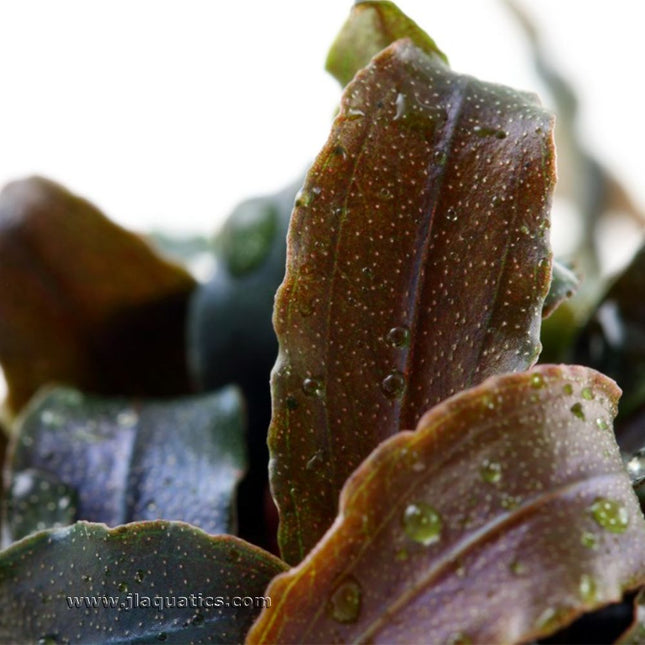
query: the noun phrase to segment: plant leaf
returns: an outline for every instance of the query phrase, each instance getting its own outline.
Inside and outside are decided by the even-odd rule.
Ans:
[[[634,610],[633,614],[634,618],[633,622],[625,632],[616,642],[621,645],[641,645],[645,639],[645,589],[641,589],[634,599]]]
[[[635,256],[629,265],[614,282],[602,299],[575,341],[573,356],[575,361],[595,368],[615,379],[624,391],[620,406],[619,425],[616,432],[623,450],[632,451],[642,447],[645,443],[642,418],[640,412],[645,406],[645,244]],[[635,416],[634,423],[629,419],[631,414]]]
[[[141,402],[85,396],[78,391],[62,388],[47,392],[29,405],[21,422],[12,448],[10,485],[7,503],[7,525],[11,538],[16,540],[36,530],[70,523],[76,519],[100,522],[113,526],[137,520],[165,519],[186,521],[212,533],[235,532],[235,490],[246,466],[243,403],[237,389],[230,387],[217,393],[163,402],[151,401]]]
[[[386,1],[364,1],[355,3],[347,20],[341,29],[329,52],[326,63],[326,68],[343,86],[347,85],[358,71],[367,65],[372,57],[397,40],[407,37],[418,47],[428,54],[437,56],[447,63],[447,58],[430,37],[392,2]]]
[[[9,387],[8,404],[13,411],[19,410],[40,386],[53,381],[66,383],[90,391],[112,394],[155,396],[182,393],[190,391],[185,361],[184,330],[188,296],[194,287],[194,280],[182,269],[163,260],[140,238],[112,223],[93,206],[50,181],[39,177],[8,184],[0,194],[0,326],[0,359]]]
[[[580,278],[574,271],[561,262],[554,260],[552,266],[552,277],[551,282],[547,296],[544,302],[542,314],[544,318],[548,317],[557,309],[560,304],[573,296],[580,285]]]
[[[550,283],[551,259],[548,237],[548,211],[554,179],[551,117],[528,96],[453,73],[435,57],[429,57],[407,40],[397,42],[375,57],[347,88],[329,139],[310,171],[294,211],[289,230],[286,275],[276,297],[274,322],[281,350],[272,378],[273,416],[269,437],[272,488],[281,513],[280,542],[284,559],[292,563],[299,561],[323,534],[336,516],[338,493],[349,475],[380,441],[401,430],[414,427],[423,412],[445,398],[495,373],[524,370],[537,360],[542,306]]]
[[[401,432],[381,444],[353,474],[342,491],[338,518],[323,539],[299,566],[273,580],[266,593],[274,599],[271,611],[262,614],[250,633],[248,642],[398,642],[460,642],[503,643],[525,642],[552,632],[585,611],[621,599],[624,590],[645,582],[645,522],[625,471],[610,426],[620,391],[611,380],[585,367],[539,366],[529,372],[495,377],[436,406],[422,418],[415,432]]]
[[[261,598],[270,579],[287,568],[276,557],[232,536],[211,536],[182,522],[137,522],[110,530],[103,525],[81,522],[67,528],[41,532],[19,542],[0,554],[0,604],[5,608],[0,614],[0,641],[5,642],[90,642],[135,643],[166,641],[172,643],[202,642],[240,643],[259,609],[255,607],[233,607],[233,598]],[[74,598],[82,603],[84,598],[98,603],[97,607],[73,607]],[[178,606],[159,609],[166,598]],[[216,601],[223,604],[207,607],[204,599],[211,605]],[[153,606],[142,606],[149,599]],[[116,607],[102,606],[114,602]]]
[[[239,521],[240,535],[256,544],[275,549],[275,520],[266,528],[262,520],[266,507],[268,454],[266,440],[271,414],[269,383],[271,369],[275,363],[278,347],[271,320],[275,293],[284,276],[286,251],[286,235],[296,193],[303,183],[301,179],[276,194],[246,200],[236,207],[227,219],[215,240],[217,270],[210,282],[198,286],[190,301],[188,324],[188,341],[191,371],[200,387],[207,390],[233,383],[241,386],[248,404],[249,471],[239,490]]]

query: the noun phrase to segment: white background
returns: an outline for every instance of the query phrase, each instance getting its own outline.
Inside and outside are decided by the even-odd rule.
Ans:
[[[278,189],[298,176],[325,142],[340,88],[323,70],[327,49],[352,6],[350,0],[299,1],[127,0],[5,0],[0,3],[0,184],[38,172],[89,198],[116,221],[138,230],[161,229],[177,232],[213,232],[221,219],[241,198]],[[645,203],[642,155],[645,141],[642,100],[642,1],[525,0],[562,70],[573,81],[581,100],[581,125],[587,145],[622,178],[641,204]],[[453,69],[489,80],[539,92],[543,89],[532,72],[527,48],[515,24],[497,0],[400,0],[399,6],[424,27],[448,55]]]

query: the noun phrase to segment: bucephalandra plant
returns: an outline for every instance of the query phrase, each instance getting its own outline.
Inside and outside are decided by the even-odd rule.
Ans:
[[[582,616],[593,631],[636,643],[643,633],[629,593],[645,587],[645,522],[637,495],[645,470],[641,457],[645,365],[638,341],[645,327],[640,303],[642,252],[610,289],[583,329],[561,332],[576,339],[565,357],[588,365],[540,364],[541,322],[575,291],[578,277],[551,257],[549,212],[555,183],[554,120],[534,96],[455,73],[433,40],[390,2],[357,2],[328,55],[327,67],[345,89],[327,142],[298,187],[239,205],[213,246],[218,268],[211,283],[197,285],[182,268],[160,259],[142,240],[111,224],[89,204],[41,178],[11,184],[0,195],[0,314],[0,358],[9,383],[10,443],[6,460],[0,583],[0,642],[519,643],[545,638],[586,641],[575,620]],[[621,334],[607,334],[605,307]],[[269,486],[280,519],[276,537],[275,510],[267,499]],[[617,415],[622,386],[628,403]]]

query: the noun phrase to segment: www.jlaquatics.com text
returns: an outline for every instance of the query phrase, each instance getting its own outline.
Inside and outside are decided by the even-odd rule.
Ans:
[[[149,608],[153,607],[160,611],[173,608],[240,608],[247,607],[262,608],[271,606],[271,598],[266,596],[216,596],[202,595],[201,593],[178,596],[170,596],[156,595],[152,596],[135,593],[129,593],[119,596],[100,595],[92,596],[67,596],[66,601],[69,609],[88,609],[101,608],[128,611],[140,608]]]

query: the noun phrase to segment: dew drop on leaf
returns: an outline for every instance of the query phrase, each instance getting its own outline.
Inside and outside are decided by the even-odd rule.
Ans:
[[[390,329],[386,336],[387,343],[393,347],[400,348],[409,346],[410,340],[410,332],[408,328],[404,326],[394,327]]]
[[[601,418],[597,418],[596,420],[596,424],[599,429],[603,430],[607,430],[609,429],[609,425],[607,421],[606,420]]]
[[[482,478],[485,482],[493,484],[498,483],[501,479],[502,475],[502,471],[501,464],[495,461],[485,460],[482,465],[480,469],[480,474]]]
[[[511,571],[514,575],[521,575],[525,573],[526,569],[525,565],[520,562],[521,561],[515,560],[509,565],[509,567]]]
[[[140,583],[142,583],[145,577],[145,574],[143,570],[139,569],[135,572],[134,578],[135,582]]]
[[[581,535],[580,541],[583,546],[587,548],[594,549],[597,547],[598,541],[596,535],[588,531],[584,531]]]
[[[305,395],[309,396],[322,397],[323,395],[323,388],[322,384],[319,380],[312,378],[304,378],[302,385],[302,389]]]
[[[599,498],[588,508],[597,524],[613,533],[622,533],[627,529],[629,522],[629,514],[622,502],[605,498]]]
[[[353,577],[349,576],[342,581],[335,589],[329,598],[327,606],[327,610],[330,616],[335,620],[342,623],[352,623],[356,621],[360,612],[362,591],[360,585]]]
[[[570,410],[574,416],[584,421],[585,417],[583,409],[581,403],[578,402],[571,406]]]
[[[593,393],[591,389],[587,387],[586,387],[582,389],[581,394],[583,399],[588,400],[592,400],[593,398]]]
[[[543,376],[540,374],[533,374],[530,379],[530,383],[533,388],[543,388],[545,384]]]
[[[597,596],[597,589],[595,581],[589,574],[583,574],[580,579],[579,586],[579,591],[581,599],[586,603],[595,603]]]
[[[381,389],[386,396],[391,399],[399,399],[403,394],[405,389],[406,383],[405,377],[403,373],[397,370],[394,370],[385,377],[381,383]]]
[[[563,390],[566,395],[572,395],[573,393],[573,386],[569,383],[564,385]]]
[[[471,645],[472,639],[466,634],[462,632],[458,632],[450,636],[446,642],[447,645]]]
[[[118,589],[120,593],[127,593],[128,589],[128,586],[126,582],[122,582],[118,584]]]
[[[422,502],[409,504],[405,509],[402,520],[404,531],[409,538],[425,546],[439,541],[442,528],[442,519],[438,512],[431,506]]]

